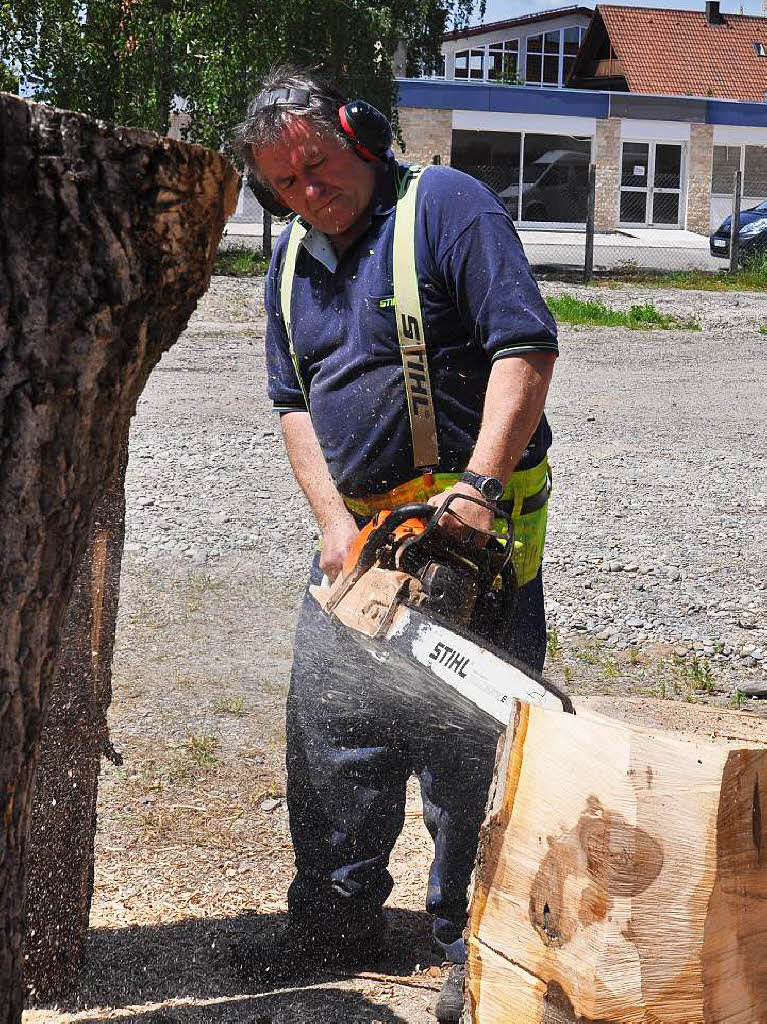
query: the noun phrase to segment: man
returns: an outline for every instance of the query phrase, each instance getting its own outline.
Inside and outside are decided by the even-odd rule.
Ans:
[[[545,641],[541,563],[548,492],[546,453],[552,436],[542,411],[557,351],[556,329],[531,273],[510,218],[499,200],[481,183],[448,167],[429,166],[416,181],[387,151],[390,137],[363,102],[351,104],[317,74],[282,67],[265,79],[236,138],[262,199],[299,215],[277,240],[266,286],[268,392],[278,411],[290,464],[320,527],[322,546],[309,580],[335,579],[362,523],[376,510],[420,497],[439,505],[448,489],[459,494],[454,508],[471,528],[491,529],[493,513],[462,496],[492,495],[514,511],[518,550],[514,560],[521,586],[515,614],[493,641],[537,671],[543,668]],[[382,906],[393,884],[386,869],[391,849],[403,824],[406,778],[415,771],[421,780],[425,820],[436,844],[426,898],[444,957],[461,966],[465,960],[466,895],[493,765],[494,746],[470,734],[425,735],[376,684],[374,662],[360,675],[339,631],[307,594],[297,628],[287,719],[288,805],[298,873],[289,890],[289,927],[282,943],[317,962],[363,960],[380,944],[383,927]],[[427,381],[404,370],[398,314],[404,289],[397,277],[412,280],[426,348]],[[438,1020],[458,1020],[462,972],[454,971],[438,1008]],[[394,238],[410,220],[410,248]],[[428,403],[425,426],[417,418]]]

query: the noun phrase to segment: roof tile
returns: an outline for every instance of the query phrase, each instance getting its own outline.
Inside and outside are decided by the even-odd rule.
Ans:
[[[767,18],[723,13],[724,24],[709,25],[704,11],[670,10],[600,4],[597,9],[602,16],[614,49],[622,65],[630,92],[703,96],[761,102],[765,102],[767,94],[767,57],[757,55],[754,43],[762,43],[767,49]]]

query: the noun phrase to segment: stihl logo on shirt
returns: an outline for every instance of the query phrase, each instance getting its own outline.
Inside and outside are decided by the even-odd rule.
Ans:
[[[463,655],[458,651],[439,641],[427,657],[432,660],[452,671],[461,678],[466,678],[466,674],[465,670],[469,662],[469,656]]]

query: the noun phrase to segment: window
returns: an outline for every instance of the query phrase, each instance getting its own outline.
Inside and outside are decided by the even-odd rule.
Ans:
[[[454,53],[454,78],[461,80],[479,80],[511,84],[524,81],[524,84],[541,87],[558,87],[564,84],[575,62],[586,29],[580,26],[571,26],[562,30],[558,29],[531,36],[526,39],[526,69],[523,79],[520,74],[522,55],[520,42],[518,38],[489,43],[485,46],[464,49]]]
[[[527,53],[526,70],[526,82],[530,85],[541,85],[543,60],[542,56],[543,44],[543,35],[528,37],[526,48]]]
[[[754,201],[767,197],[767,146],[744,145],[734,146],[714,146],[712,182],[712,195],[731,196],[733,192],[735,175],[738,170],[742,170],[742,199],[752,205]]]
[[[585,30],[582,27],[574,26],[563,30],[563,62],[562,81],[563,87],[567,85],[568,79],[575,62]]]
[[[733,191],[735,174],[741,167],[741,146],[724,146],[716,145],[713,151],[712,194],[731,195]]]
[[[588,189],[588,171],[591,153],[591,140],[561,136],[524,133],[455,130],[452,134],[452,165],[483,181],[497,192],[514,220],[542,223],[585,223]]]
[[[558,86],[559,80],[560,38],[561,34],[558,30],[544,33],[543,81],[543,84]]]
[[[488,48],[487,65],[487,80],[504,82],[512,84],[518,80],[519,39],[514,39],[490,44]]]
[[[743,184],[743,195],[749,199],[767,199],[767,146],[747,146],[745,148]]]
[[[526,133],[524,137],[523,156],[523,185],[521,199],[521,220],[530,222],[565,223],[585,222],[586,217],[591,140],[561,136]]]
[[[763,57],[767,57],[767,48],[764,43],[760,42],[754,42],[753,45],[757,56]]]
[[[427,66],[421,61],[409,70],[408,77],[429,78],[439,78],[441,79],[446,77],[446,56],[442,54],[438,57],[436,68],[432,68],[431,70],[427,70]]]
[[[455,78],[462,79],[482,80],[484,76],[484,49],[471,49],[455,52]]]
[[[560,86],[565,80],[575,60],[584,30],[576,25],[562,31],[556,30],[528,37],[527,41],[526,84],[534,86]]]
[[[486,183],[501,196],[515,218],[518,205],[521,134],[512,132],[472,131],[454,130],[452,134],[451,165]]]

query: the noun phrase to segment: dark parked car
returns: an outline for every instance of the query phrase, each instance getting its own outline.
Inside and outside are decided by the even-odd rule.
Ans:
[[[749,210],[741,212],[739,224],[739,252],[741,258],[760,255],[767,252],[767,199],[757,206]],[[729,259],[730,247],[731,217],[728,217],[710,237],[710,251],[713,256]]]

